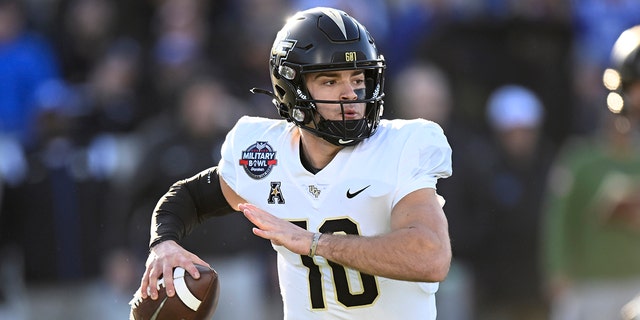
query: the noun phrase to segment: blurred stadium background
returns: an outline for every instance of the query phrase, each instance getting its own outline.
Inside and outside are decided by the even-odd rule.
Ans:
[[[175,180],[187,177],[219,161],[218,151],[225,134],[240,115],[278,116],[268,99],[248,93],[251,87],[270,88],[267,63],[271,42],[286,18],[297,10],[317,5],[334,6],[350,13],[368,27],[388,62],[385,118],[424,116],[442,124],[454,149],[454,178],[443,183],[454,248],[454,266],[438,297],[440,319],[491,319],[492,309],[518,309],[525,319],[547,319],[548,306],[538,252],[540,204],[547,190],[545,179],[550,163],[569,139],[594,134],[606,109],[602,73],[609,65],[609,51],[620,32],[640,22],[640,0],[380,0],[319,1],[299,0],[0,0],[0,319],[127,319],[129,301],[140,280],[147,252],[149,216],[156,201]],[[267,244],[255,238],[243,218],[231,216],[206,223],[184,244],[209,260],[221,275],[222,291],[218,319],[282,319],[273,255]],[[504,183],[503,198],[481,204],[512,218],[469,216],[464,210],[481,201],[462,188],[478,187],[487,176],[464,175],[467,168],[488,163],[507,166],[515,164],[494,159],[488,146],[499,144],[496,123],[512,126],[511,121],[535,126],[544,149],[514,165],[530,171]],[[512,98],[523,103],[535,101],[537,112],[522,110],[498,120],[488,112],[492,105],[491,94],[503,85],[517,85],[531,92]],[[485,271],[488,258],[501,260],[502,269]],[[409,71],[425,67],[427,78],[411,78]],[[500,182],[506,168],[498,167],[488,175]],[[516,244],[518,248],[500,248],[504,242]],[[520,188],[525,195],[508,193]],[[526,216],[517,208],[527,207]]]

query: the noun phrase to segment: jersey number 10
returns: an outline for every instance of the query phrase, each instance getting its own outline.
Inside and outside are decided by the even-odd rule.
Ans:
[[[368,305],[373,303],[379,295],[378,286],[375,277],[364,273],[358,272],[362,288],[361,292],[353,293],[349,285],[346,268],[339,264],[328,261],[333,279],[338,302],[347,307],[356,307]],[[311,304],[313,309],[323,309],[326,307],[325,302],[325,298],[323,293],[322,276],[319,265],[315,263],[314,258],[307,256],[301,255],[302,264],[309,269],[309,277],[308,275]],[[346,218],[341,218],[326,221],[319,227],[319,232],[326,233],[343,232],[349,234],[359,234],[357,226],[354,222]],[[291,222],[307,230],[307,221],[293,221]]]

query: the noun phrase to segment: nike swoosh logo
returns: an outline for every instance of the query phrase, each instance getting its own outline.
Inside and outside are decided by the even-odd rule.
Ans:
[[[340,139],[337,141],[341,144],[347,144],[352,142],[355,140],[346,140]]]
[[[161,303],[155,311],[150,318],[150,320],[156,320],[160,312],[168,298],[169,297],[165,297]]]
[[[356,196],[365,190],[369,187],[371,186],[369,185],[353,193],[350,192],[350,189],[348,189],[346,194],[347,198],[351,199],[352,198]]]

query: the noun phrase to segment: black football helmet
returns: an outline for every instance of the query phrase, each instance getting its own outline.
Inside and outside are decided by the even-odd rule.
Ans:
[[[621,34],[614,44],[611,55],[611,68],[606,69],[604,73],[603,80],[605,87],[610,90],[607,100],[607,104],[610,110],[615,113],[621,113],[627,111],[625,107],[624,94],[629,85],[635,81],[640,81],[640,24],[626,30]]]
[[[278,33],[272,47],[270,59],[270,73],[273,89],[273,101],[282,117],[338,146],[347,146],[354,145],[375,133],[383,111],[385,60],[378,52],[374,40],[365,27],[352,17],[342,11],[330,8],[319,7],[299,12],[292,16]],[[366,103],[365,118],[358,120],[326,120],[317,111],[316,103],[329,103],[342,105],[346,101],[332,100],[314,100],[304,83],[304,75],[308,73],[327,71],[347,70],[358,69],[364,70],[366,89],[358,94],[358,99],[348,103]]]

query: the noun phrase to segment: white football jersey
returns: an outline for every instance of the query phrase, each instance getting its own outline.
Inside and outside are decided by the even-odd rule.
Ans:
[[[435,123],[424,120],[382,120],[375,135],[354,146],[342,149],[328,165],[316,174],[310,173],[301,165],[298,128],[286,121],[243,116],[229,133],[223,146],[219,169],[222,177],[241,197],[276,216],[289,220],[312,232],[356,234],[366,236],[379,235],[390,231],[390,216],[393,206],[406,195],[420,188],[436,188],[437,179],[451,175],[451,150],[441,128]],[[435,296],[439,284],[401,281],[361,273],[329,261],[322,257],[311,257],[295,254],[281,246],[273,246],[278,253],[278,269],[280,286],[284,304],[285,319],[436,319]]]

